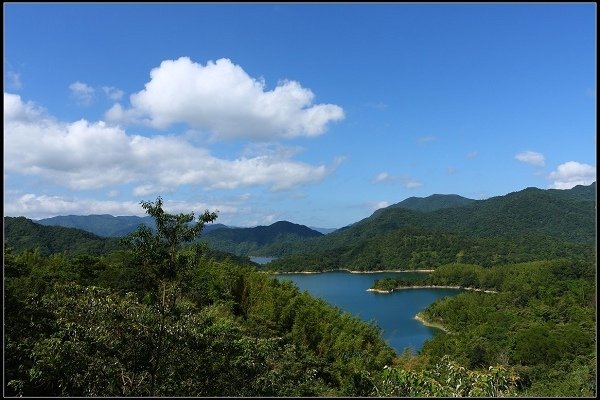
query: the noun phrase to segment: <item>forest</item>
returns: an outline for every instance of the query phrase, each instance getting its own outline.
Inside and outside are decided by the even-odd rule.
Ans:
[[[479,368],[494,364],[510,365],[519,377],[519,393],[528,396],[594,396],[596,391],[596,272],[594,259],[582,260],[554,259],[486,268],[476,265],[455,263],[442,266],[418,282],[383,279],[375,282],[373,287],[382,290],[398,290],[415,285],[424,286],[454,286],[485,290],[489,292],[469,291],[434,303],[419,314],[425,320],[441,325],[449,334],[437,335],[425,344],[417,359],[437,359],[448,356],[469,368]]]
[[[81,230],[38,225],[24,218],[5,218],[4,269],[5,332],[4,336],[5,396],[377,396],[596,396],[596,251],[585,235],[576,233],[510,238],[407,227],[381,231],[377,239],[314,254],[314,269],[337,269],[347,261],[350,266],[388,266],[390,253],[409,262],[412,268],[434,267],[418,285],[469,287],[494,291],[490,293],[471,291],[436,302],[419,314],[424,319],[443,326],[448,333],[436,335],[417,353],[396,354],[382,339],[380,328],[298,290],[292,283],[275,279],[247,259],[213,249],[197,238],[217,217],[215,213],[173,215],[163,211],[161,198],[140,204],[154,221],[155,230],[144,225],[123,238],[102,238]],[[412,283],[389,280],[374,282],[374,288],[400,290]],[[282,261],[297,259],[296,269],[311,269],[310,254],[299,254]],[[372,219],[390,220],[384,211],[361,223],[379,229]],[[581,200],[560,193],[566,204],[575,204]],[[342,230],[343,235],[358,234],[356,226]],[[349,236],[338,235],[337,243],[343,243]]]

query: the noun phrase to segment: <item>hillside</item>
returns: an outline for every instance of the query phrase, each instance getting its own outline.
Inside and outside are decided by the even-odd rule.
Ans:
[[[295,243],[301,242],[305,239],[314,238],[323,236],[323,234],[306,226],[284,221],[280,221],[268,226],[260,226],[252,228],[225,228],[215,229],[205,233],[202,237],[202,241],[208,243],[210,247],[223,251],[238,255],[257,255],[278,256],[286,254]]]
[[[478,201],[453,194],[446,195],[438,194],[434,194],[425,198],[413,197],[408,198],[400,202],[392,205],[386,208],[403,208],[417,211],[428,212],[448,208],[453,208],[466,206],[474,203]]]
[[[118,239],[112,238],[103,238],[89,232],[80,229],[55,226],[44,226],[36,223],[31,220],[24,217],[4,217],[4,243],[16,251],[31,250],[39,248],[41,254],[46,255],[63,252],[74,254],[81,254],[102,255],[121,248]]]
[[[102,237],[120,237],[125,236],[133,232],[141,225],[145,225],[154,230],[155,226],[154,222],[151,217],[125,216],[114,216],[106,214],[100,215],[91,215],[81,216],[77,215],[57,216],[36,221],[36,223],[47,226],[58,226],[82,229]],[[204,233],[211,230],[226,227],[222,224],[207,224],[204,229]]]
[[[289,251],[293,258],[281,258],[271,263],[269,267],[289,269],[300,266],[310,269],[324,266],[343,268],[350,266],[358,269],[413,268],[420,266],[435,266],[473,255],[472,262],[488,265],[504,262],[522,262],[546,256],[561,256],[579,254],[589,256],[595,242],[595,184],[583,187],[578,186],[569,190],[545,190],[532,188],[471,203],[465,206],[439,209],[427,212],[392,206],[379,210],[369,217],[323,237],[294,244],[294,248]]]

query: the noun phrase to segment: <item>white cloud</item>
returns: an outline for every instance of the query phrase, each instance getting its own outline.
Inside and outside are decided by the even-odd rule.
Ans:
[[[111,100],[114,101],[120,101],[124,94],[124,91],[114,87],[111,87],[103,86],[102,89],[107,97]]]
[[[522,162],[532,165],[537,166],[545,166],[545,158],[543,154],[537,152],[531,151],[525,151],[515,155],[515,159]]]
[[[423,185],[423,183],[412,179],[413,178],[407,177],[402,179],[403,184],[406,188],[411,189],[419,187]]]
[[[569,189],[577,185],[589,185],[596,180],[596,167],[594,166],[573,161],[569,161],[558,166],[556,170],[552,172],[548,175],[548,179],[553,180],[553,183],[548,187],[556,189]]]
[[[144,197],[150,195],[156,195],[167,192],[168,191],[165,187],[153,185],[154,184],[144,184],[146,185],[141,185],[134,188],[133,193],[134,196],[139,197]]]
[[[94,93],[94,89],[86,84],[81,82],[77,81],[68,86],[71,91],[71,96],[76,99],[79,105],[87,106],[91,104],[93,100]]]
[[[60,215],[87,215],[94,214],[129,215],[146,216],[145,211],[137,201],[124,201],[100,200],[72,197],[38,195],[29,193],[5,199],[5,215],[18,216],[27,216],[28,218],[39,219]],[[170,213],[188,213],[193,212],[197,215],[207,210],[229,213],[236,213],[238,208],[224,204],[210,204],[199,202],[187,202],[164,200],[164,210]]]
[[[381,172],[374,178],[374,182],[378,183],[388,181],[392,179],[392,178],[388,172]]]
[[[312,104],[315,96],[309,89],[302,88],[297,81],[282,81],[272,90],[266,90],[264,82],[251,77],[238,65],[233,64],[229,59],[220,59],[215,62],[210,61],[205,65],[195,63],[185,56],[175,60],[166,60],[150,72],[151,78],[143,90],[130,96],[131,109],[124,109],[119,105],[114,106],[106,114],[107,119],[118,122],[144,122],[158,128],[165,128],[175,123],[186,123],[193,128],[208,131],[219,139],[248,138],[259,140],[267,140],[320,135],[326,130],[327,124],[344,118],[344,113],[341,107],[331,104]]]
[[[31,121],[41,119],[46,113],[46,111],[32,102],[28,102],[24,103],[19,95],[8,93],[5,92],[3,97],[4,103],[4,119],[14,121]]]
[[[95,189],[130,183],[137,185],[134,195],[145,195],[157,190],[172,190],[183,185],[197,185],[207,189],[228,189],[264,185],[275,191],[291,189],[304,184],[320,180],[332,172],[339,163],[336,159],[331,166],[321,165],[315,166],[293,160],[293,156],[298,150],[287,150],[283,147],[271,153],[227,160],[215,157],[205,148],[197,147],[178,136],[156,136],[151,138],[127,134],[123,129],[100,122],[92,123],[82,119],[71,123],[62,123],[49,118],[42,118],[41,113],[33,104],[22,102],[19,95],[4,94],[5,167],[5,171],[39,176],[48,181],[77,190]]]

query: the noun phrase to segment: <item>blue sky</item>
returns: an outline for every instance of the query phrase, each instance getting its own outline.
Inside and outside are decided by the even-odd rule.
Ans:
[[[266,225],[281,220],[319,227],[339,228],[367,217],[376,209],[413,197],[452,193],[480,200],[530,187],[565,189],[596,180],[596,4],[188,4],[4,4],[4,209],[5,215],[37,218],[73,214],[144,215],[138,202],[162,196],[169,212],[219,210],[219,222],[234,226]]]

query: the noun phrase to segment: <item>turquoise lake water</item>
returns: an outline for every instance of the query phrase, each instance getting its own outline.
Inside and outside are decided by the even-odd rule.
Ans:
[[[274,275],[279,279],[285,279],[293,281],[299,289],[321,298],[334,305],[357,316],[366,321],[375,321],[382,329],[383,338],[400,354],[407,346],[414,352],[418,351],[426,340],[441,332],[436,329],[424,326],[414,318],[416,314],[438,299],[443,297],[456,295],[464,291],[457,289],[442,289],[438,288],[398,290],[387,294],[366,291],[372,286],[375,279],[380,279],[388,277],[401,277],[405,279],[417,279],[424,276],[423,273],[407,272],[351,273],[344,271],[335,271],[316,274],[280,274]]]

